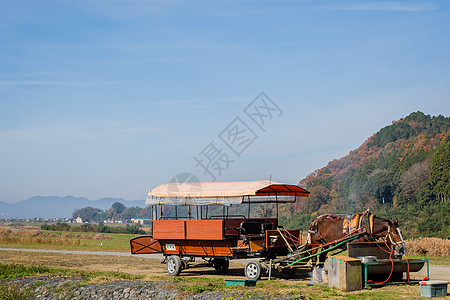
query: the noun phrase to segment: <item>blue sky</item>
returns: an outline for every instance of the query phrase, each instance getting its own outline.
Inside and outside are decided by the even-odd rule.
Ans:
[[[450,116],[450,4],[446,1],[221,1],[119,1],[109,0],[87,1],[5,1],[0,1],[0,182],[0,201],[15,202],[36,195],[80,196],[96,199],[104,197],[122,197],[129,200],[142,199],[148,190],[183,172],[192,173],[204,182],[212,179],[194,161],[211,142],[232,162],[217,176],[217,181],[258,180],[271,178],[276,181],[295,183],[330,160],[344,156],[381,128],[402,117],[419,110],[427,114]],[[238,156],[218,137],[238,116],[258,137]],[[263,130],[243,111],[262,91],[279,107],[280,112],[268,119]]]

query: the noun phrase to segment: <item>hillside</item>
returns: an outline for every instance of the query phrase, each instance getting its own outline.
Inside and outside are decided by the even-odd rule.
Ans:
[[[365,141],[361,146],[344,157],[331,161],[327,166],[315,171],[299,182],[312,193],[309,198],[297,204],[292,210],[285,213],[282,221],[289,227],[306,228],[307,224],[318,215],[326,213],[351,213],[361,211],[368,207],[379,216],[398,218],[402,228],[408,236],[420,234],[450,238],[449,200],[450,188],[450,118],[442,116],[432,117],[421,112],[416,112],[385,127]]]

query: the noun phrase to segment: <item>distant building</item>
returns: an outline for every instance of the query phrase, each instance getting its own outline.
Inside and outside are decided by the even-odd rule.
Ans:
[[[81,217],[77,217],[76,219],[76,223],[83,223],[83,221]]]
[[[131,219],[131,222],[136,223],[138,223],[142,225],[147,224],[152,224],[152,220],[151,219],[143,218],[137,218],[135,219]]]
[[[121,220],[111,219],[107,219],[102,222],[107,223],[123,223],[123,221]]]

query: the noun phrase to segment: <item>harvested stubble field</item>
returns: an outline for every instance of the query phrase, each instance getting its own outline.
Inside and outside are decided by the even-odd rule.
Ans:
[[[260,280],[255,288],[225,287],[222,278],[244,278],[243,263],[238,261],[232,261],[229,272],[224,275],[216,275],[212,267],[198,267],[184,270],[179,277],[169,277],[160,259],[153,259],[138,257],[70,254],[48,253],[34,253],[18,251],[0,251],[0,260],[2,264],[13,263],[18,263],[29,266],[43,266],[56,269],[79,272],[105,272],[99,275],[90,276],[88,282],[95,284],[116,280],[118,275],[121,279],[130,276],[133,282],[139,281],[146,282],[169,282],[169,284],[163,284],[164,288],[176,289],[183,292],[176,296],[190,299],[196,295],[213,296],[205,292],[220,291],[219,295],[226,295],[215,299],[245,299],[250,297],[251,293],[256,293],[264,298],[271,296],[282,297],[289,297],[293,299],[394,299],[401,298],[417,299],[421,298],[419,286],[387,286],[380,288],[355,292],[345,292],[329,288],[325,285],[306,286],[309,278],[299,278],[288,280],[278,279],[270,281]],[[0,227],[0,247],[32,248],[129,252],[129,241],[134,235],[47,232],[30,229],[18,231]],[[443,256],[440,260],[432,259],[432,265],[440,265],[441,272],[450,273],[449,258]],[[424,240],[422,247],[428,248],[428,254],[433,251],[428,240]],[[448,241],[433,241],[434,248],[441,249],[439,245]],[[104,274],[116,274],[117,276],[110,276]],[[104,243],[101,248],[99,242]]]
[[[4,247],[55,249],[72,250],[99,251],[108,251],[129,252],[129,240],[138,235],[124,234],[83,233],[68,232],[48,231],[41,230],[29,226],[25,229],[20,227],[15,228],[11,228],[4,226],[0,226],[0,244]]]
[[[422,256],[426,255],[431,256],[439,256],[446,257],[450,256],[450,240],[446,239],[436,238],[428,238],[421,237],[417,238],[410,239],[405,241],[406,245],[409,254]]]

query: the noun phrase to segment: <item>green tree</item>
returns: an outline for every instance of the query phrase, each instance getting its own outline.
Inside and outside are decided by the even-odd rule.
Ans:
[[[450,135],[447,135],[446,139],[440,145],[435,153],[432,158],[431,164],[431,168],[430,181],[433,186],[438,194],[440,200],[446,202],[450,193]]]
[[[377,173],[369,178],[366,184],[366,190],[374,197],[383,204],[392,202],[393,194],[393,174],[385,172],[386,171],[377,172]]]
[[[131,207],[127,209],[122,213],[122,219],[125,220],[129,220],[133,218],[139,218],[142,208],[138,207]]]
[[[73,218],[75,218],[80,217],[81,219],[89,221],[89,222],[98,221],[98,217],[101,212],[101,210],[96,208],[90,207],[86,207],[75,211],[73,214]]]
[[[126,210],[126,206],[123,204],[119,202],[115,202],[111,207],[115,213],[116,214],[121,214]]]
[[[312,211],[312,212],[316,211],[324,204],[328,203],[329,200],[330,202],[330,193],[329,189],[321,185],[317,186],[315,186],[309,189],[310,193],[310,195],[307,199],[307,205],[308,211]]]
[[[420,207],[423,207],[432,203],[436,201],[436,195],[434,191],[433,186],[428,182],[424,182],[421,186],[420,190],[417,192],[415,196],[417,203]]]

